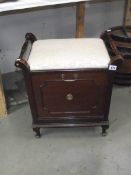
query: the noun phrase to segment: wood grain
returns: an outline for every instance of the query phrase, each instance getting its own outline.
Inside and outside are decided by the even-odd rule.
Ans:
[[[84,37],[84,26],[85,12],[85,2],[79,2],[81,3],[77,3],[76,10],[76,38],[80,38]]]
[[[6,104],[5,99],[3,87],[1,76],[0,74],[0,117],[5,117],[7,114]]]
[[[131,0],[126,0],[125,3],[125,9],[124,22],[124,26],[126,26],[131,25]]]

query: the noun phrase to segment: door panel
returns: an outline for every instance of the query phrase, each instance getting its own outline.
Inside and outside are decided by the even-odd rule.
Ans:
[[[39,79],[36,80],[38,81],[33,81],[33,87],[37,109],[38,114],[41,118],[52,117],[65,117],[69,116],[73,117],[94,116],[99,116],[103,115],[106,90],[106,85],[105,87],[104,83],[99,83],[99,81],[95,79],[90,78],[86,79],[71,80],[69,79],[65,81],[63,80],[58,79],[54,80],[55,79],[51,80],[51,78],[47,79],[43,76],[43,78]]]

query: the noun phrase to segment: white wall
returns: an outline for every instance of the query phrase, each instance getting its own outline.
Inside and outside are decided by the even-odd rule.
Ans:
[[[0,69],[2,73],[11,72],[15,70],[14,63],[15,59],[19,56],[20,49],[24,41],[24,37],[27,32],[35,33],[37,37],[42,39],[47,38],[63,38],[74,37],[75,31],[75,7],[63,7],[65,8],[50,9],[38,11],[27,13],[15,14],[0,16]],[[106,29],[113,26],[121,25],[123,20],[124,0],[115,0],[117,1],[109,2],[94,3],[87,6],[86,12],[85,27],[85,37],[98,37]]]

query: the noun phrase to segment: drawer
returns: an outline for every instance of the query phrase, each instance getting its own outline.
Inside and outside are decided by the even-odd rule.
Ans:
[[[36,75],[32,78],[33,88],[38,115],[40,118],[59,117],[69,117],[67,116],[74,117],[78,117],[95,116],[99,116],[103,115],[104,111],[105,99],[105,94],[107,93],[106,82],[104,85],[104,79],[105,77],[103,75],[103,81],[99,79],[99,75],[98,73],[97,78],[88,74],[85,77],[85,74],[80,74],[75,72],[71,72],[69,73],[63,73],[53,74],[53,76],[50,75],[52,74],[46,74],[46,73],[40,76]]]
[[[38,72],[32,73],[31,77],[33,82],[35,83],[33,84],[38,84],[48,80],[49,81],[66,81],[73,80],[71,81],[78,80],[96,80],[96,83],[102,85],[102,84],[106,85],[104,84],[109,84],[110,79],[108,78],[110,77],[109,74],[108,70],[103,69],[101,70],[97,69],[99,70],[91,70],[93,69],[89,70],[73,71],[54,71],[56,72],[51,71],[47,72]]]

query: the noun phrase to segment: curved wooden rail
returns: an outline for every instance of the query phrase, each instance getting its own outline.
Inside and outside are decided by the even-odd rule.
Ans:
[[[33,43],[38,39],[31,33],[27,33],[25,36],[25,43],[24,43],[19,57],[15,62],[15,66],[22,69],[24,71],[30,71],[30,67],[27,61],[29,57],[31,49],[32,49],[32,47]]]
[[[115,42],[112,38],[110,29],[108,32],[107,30],[107,35],[109,42],[111,48],[114,55],[115,56],[111,57],[111,59],[110,64],[113,65],[117,65],[118,66],[124,62],[124,59],[122,53],[120,53],[116,46]]]

